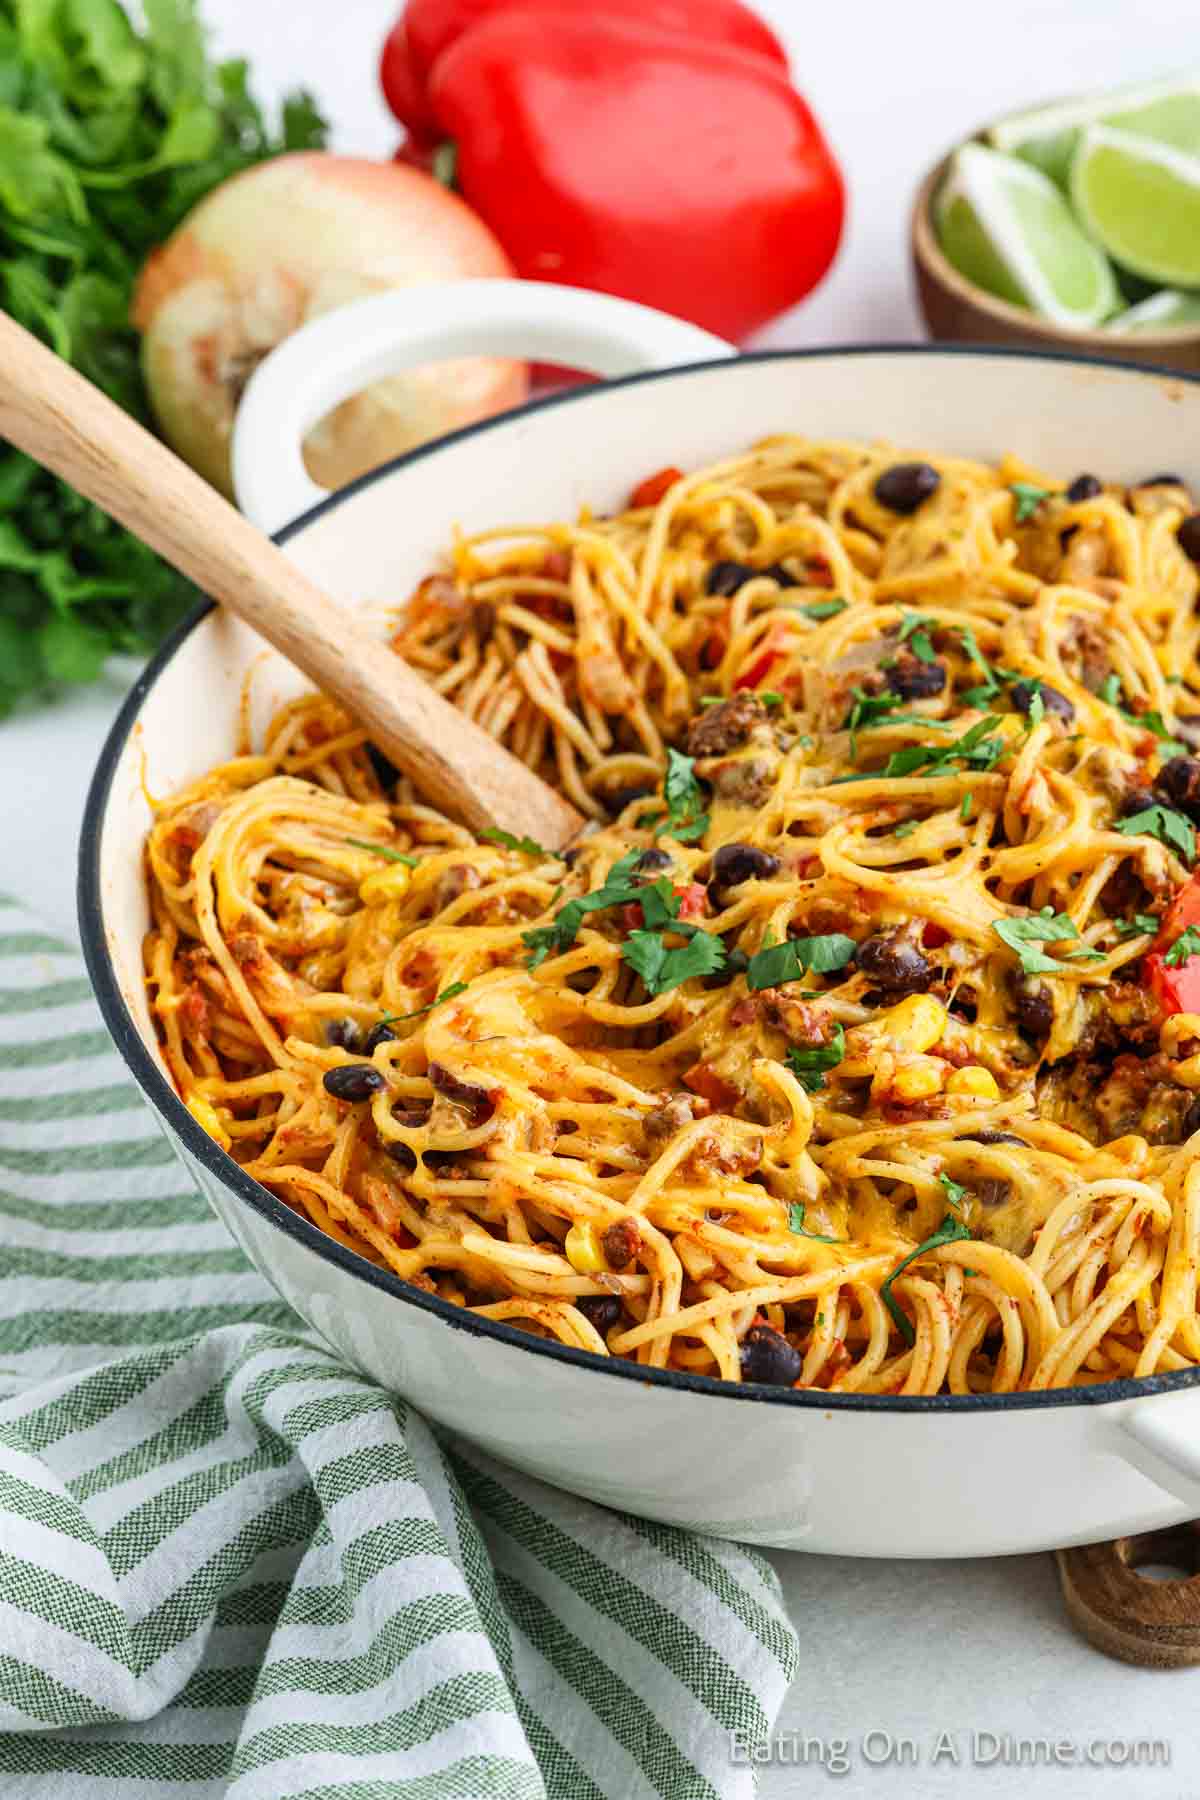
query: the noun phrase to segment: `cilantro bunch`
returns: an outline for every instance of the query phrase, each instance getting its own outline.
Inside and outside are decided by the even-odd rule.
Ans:
[[[210,63],[192,0],[143,0],[144,29],[137,30],[116,0],[0,0],[0,305],[143,423],[150,423],[135,334],[128,321],[130,295],[142,262],[204,195],[228,177],[283,150],[321,146],[324,124],[304,94],[285,100],[280,130],[270,130],[249,92],[245,62]],[[23,695],[43,693],[57,682],[89,682],[111,652],[146,652],[195,597],[186,582],[102,512],[14,450],[0,447],[0,717]]]

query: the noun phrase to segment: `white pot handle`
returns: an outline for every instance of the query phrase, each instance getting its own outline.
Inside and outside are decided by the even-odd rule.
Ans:
[[[702,329],[642,305],[585,290],[536,282],[481,280],[411,286],[351,303],[311,322],[283,341],[257,368],[240,402],[232,442],[233,480],[239,507],[259,527],[272,532],[328,496],[306,473],[300,448],[307,432],[334,407],[371,384],[414,365],[472,355],[508,356],[579,368],[606,377],[736,355],[734,346]]]
[[[1181,1392],[1159,1394],[1136,1402],[1122,1414],[1120,1422],[1124,1436],[1122,1455],[1158,1485],[1195,1506],[1200,1506],[1200,1387],[1191,1387]]]

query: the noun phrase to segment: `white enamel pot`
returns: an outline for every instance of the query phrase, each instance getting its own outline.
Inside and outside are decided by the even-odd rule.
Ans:
[[[80,856],[80,920],[88,963],[110,1031],[179,1154],[247,1254],[295,1310],[354,1364],[502,1459],[571,1490],[648,1517],[768,1545],[861,1555],[942,1557],[1028,1551],[1148,1530],[1200,1514],[1200,1371],[1039,1394],[935,1398],[860,1397],[743,1386],[636,1367],[543,1342],[430,1297],[348,1253],[243,1174],[187,1114],[163,1071],[145,998],[140,945],[148,921],[140,848],[150,818],[145,792],[164,793],[231,755],[247,686],[256,723],[305,684],[234,619],[202,604],[149,664],[116,721],[92,785]],[[320,584],[379,618],[429,571],[456,527],[572,517],[583,501],[602,511],[621,505],[635,480],[669,463],[689,468],[729,454],[772,432],[875,439],[993,459],[1009,448],[1068,476],[1086,468],[1120,480],[1171,467],[1200,487],[1200,383],[1131,366],[977,348],[862,348],[731,357],[720,340],[627,304],[546,286],[480,282],[374,298],[308,326],[268,359],[250,385],[240,416],[233,460],[242,504]],[[552,398],[415,451],[328,498],[311,487],[299,457],[301,435],[323,412],[366,382],[418,361],[488,351],[564,363],[626,378]]]

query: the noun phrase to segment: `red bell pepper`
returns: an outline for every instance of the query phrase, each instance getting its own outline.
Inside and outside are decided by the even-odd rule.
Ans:
[[[804,100],[790,85],[781,54],[744,46],[743,9],[719,0],[599,0],[582,8],[554,0],[413,0],[406,17],[393,101],[412,117],[426,161],[432,138],[454,140],[458,189],[502,242],[521,276],[600,290],[659,307],[736,341],[801,299],[824,275],[840,240],[844,203],[841,175]],[[459,32],[440,50],[432,33],[427,87],[416,61],[417,23],[425,11],[452,12]],[[672,18],[700,23],[688,29],[662,27],[668,10]],[[719,41],[704,31],[718,19],[728,27]]]
[[[470,28],[492,14],[526,7],[531,0],[411,0],[385,41],[380,68],[381,85],[391,111],[421,143],[437,140],[439,132],[428,91],[429,77],[438,58]],[[602,12],[696,40],[723,43],[763,56],[786,71],[788,58],[777,38],[756,14],[738,0],[604,0]],[[566,14],[578,8],[581,0],[538,0],[539,8]]]
[[[1190,956],[1174,967],[1165,961],[1166,953],[1189,927],[1200,926],[1200,874],[1193,876],[1177,893],[1163,920],[1154,948],[1143,959],[1143,973],[1165,1014],[1200,1013],[1200,956]]]

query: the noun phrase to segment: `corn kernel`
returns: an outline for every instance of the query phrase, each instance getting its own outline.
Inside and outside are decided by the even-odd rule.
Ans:
[[[229,1151],[231,1139],[215,1106],[201,1095],[193,1095],[186,1101],[187,1109],[196,1121],[224,1150]]]
[[[589,1223],[575,1223],[568,1231],[564,1244],[564,1250],[568,1260],[577,1273],[587,1275],[599,1273],[607,1267],[594,1227]]]
[[[987,1100],[997,1100],[1000,1096],[998,1085],[990,1071],[981,1065],[972,1065],[953,1071],[946,1083],[947,1094],[964,1095]]]
[[[924,993],[905,998],[886,1012],[880,1019],[887,1040],[901,1050],[915,1054],[921,1054],[931,1049],[941,1037],[947,1023],[948,1016],[945,1007],[936,999]]]
[[[404,898],[411,883],[411,872],[405,865],[399,864],[371,874],[360,883],[359,896],[365,905],[382,904],[388,901]]]
[[[941,1090],[943,1079],[942,1069],[938,1064],[922,1060],[908,1063],[897,1070],[892,1080],[892,1093],[902,1100],[911,1101],[929,1099]]]

